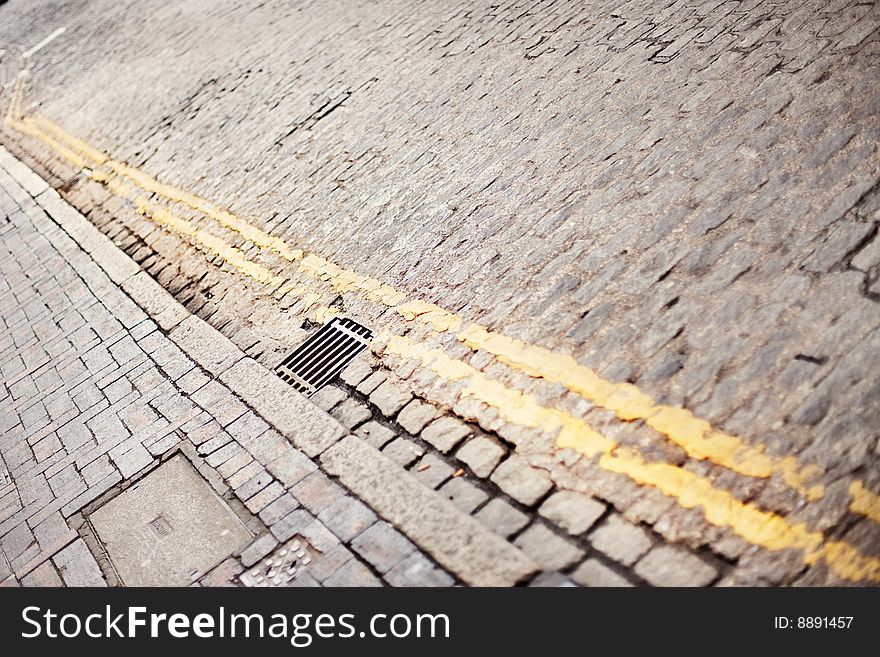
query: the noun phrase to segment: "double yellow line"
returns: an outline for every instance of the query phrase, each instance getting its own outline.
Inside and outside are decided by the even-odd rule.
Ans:
[[[639,420],[681,447],[694,459],[704,460],[749,477],[768,478],[776,475],[810,502],[824,497],[820,467],[800,464],[796,457],[769,455],[764,448],[718,430],[686,409],[662,405],[633,385],[609,382],[571,358],[509,337],[465,320],[442,307],[407,297],[405,293],[375,279],[341,267],[317,255],[307,254],[205,199],[159,181],[136,168],[115,160],[42,116],[22,117],[20,108],[23,80],[18,80],[6,118],[6,126],[40,140],[76,168],[91,170],[89,176],[119,197],[131,201],[140,213],[219,257],[245,277],[271,288],[276,299],[285,293],[302,297],[301,310],[311,310],[320,322],[335,314],[332,309],[317,303],[321,295],[296,286],[213,233],[151,201],[145,193],[188,208],[279,258],[297,265],[299,271],[339,292],[352,292],[394,310],[401,318],[425,325],[435,334],[450,334],[472,350],[486,351],[510,368],[564,387],[602,408],[608,409],[624,422]],[[506,422],[556,435],[556,448],[571,448],[606,471],[622,474],[639,484],[652,487],[673,498],[682,508],[699,508],[711,524],[728,528],[751,543],[771,550],[798,549],[807,566],[823,559],[838,576],[847,580],[880,582],[880,560],[863,555],[844,541],[826,540],[823,534],[747,503],[714,486],[710,480],[687,469],[665,463],[646,462],[638,451],[620,446],[582,420],[560,410],[543,406],[532,396],[508,387],[442,351],[400,336],[382,336],[389,354],[416,361],[447,381],[464,384],[461,395],[492,406]],[[880,523],[880,499],[860,482],[852,482],[850,510]]]

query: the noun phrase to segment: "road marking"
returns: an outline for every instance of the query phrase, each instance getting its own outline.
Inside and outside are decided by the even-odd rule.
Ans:
[[[33,122],[99,163],[107,163],[113,171],[128,178],[140,188],[188,206],[261,247],[268,248],[288,260],[298,262],[300,270],[318,280],[327,282],[339,293],[356,291],[368,299],[394,309],[401,317],[428,325],[437,333],[453,332],[460,341],[472,350],[483,350],[494,355],[498,361],[513,369],[563,386],[596,405],[611,410],[623,421],[644,420],[647,425],[682,448],[691,458],[708,461],[743,475],[758,478],[768,478],[777,473],[786,484],[812,502],[824,496],[824,486],[817,481],[825,473],[816,465],[800,465],[798,458],[790,455],[780,457],[767,453],[763,444],[753,445],[736,436],[717,430],[687,409],[659,404],[650,396],[631,384],[608,381],[589,368],[579,364],[574,358],[491,331],[475,323],[467,324],[456,314],[431,303],[410,299],[402,292],[375,279],[344,268],[314,254],[304,255],[303,251],[197,196],[160,182],[135,168],[115,161],[97,149],[74,137],[46,118],[37,116]]]
[[[728,528],[752,543],[772,550],[800,549],[804,563],[810,565],[822,558],[839,577],[846,579],[880,581],[880,561],[861,554],[852,546],[840,541],[825,541],[822,532],[811,532],[803,523],[792,524],[782,517],[739,500],[726,491],[715,488],[708,479],[675,465],[645,462],[637,451],[617,446],[615,442],[593,429],[585,422],[557,409],[543,407],[527,394],[510,389],[461,361],[451,358],[442,351],[417,345],[399,336],[389,336],[387,349],[402,357],[415,358],[447,380],[456,381],[469,377],[463,396],[473,397],[498,410],[501,417],[514,424],[558,433],[555,445],[560,448],[571,448],[588,458],[599,456],[597,463],[603,469],[625,475],[637,483],[655,488],[674,499],[683,508],[700,508],[711,524]],[[113,176],[97,171],[92,172],[93,179],[106,185],[113,193],[134,201],[141,213],[170,229],[193,240],[228,262],[243,275],[265,285],[281,288],[287,280],[247,258],[243,253],[220,238],[142,197],[115,176],[130,178],[120,166]],[[27,126],[33,131],[28,133],[41,139],[48,145],[59,143],[33,125],[14,120],[11,127]],[[351,285],[362,286],[364,277],[351,278]],[[853,499],[853,507],[867,508]],[[601,384],[616,386],[602,380],[596,377]]]
[[[866,488],[861,481],[856,480],[852,482],[849,488],[851,499],[850,510],[865,516],[871,519],[876,523],[880,524],[880,496],[873,493]]]
[[[66,31],[66,27],[59,27],[41,41],[23,53],[22,56],[25,60],[37,52],[46,46]]]
[[[638,451],[620,446],[585,423],[557,410],[543,407],[529,395],[509,389],[472,367],[450,357],[443,351],[415,344],[402,336],[390,336],[385,349],[400,357],[414,359],[443,378],[453,381],[466,381],[462,396],[478,400],[498,410],[500,416],[509,422],[550,432],[557,430],[556,447],[571,448],[588,458],[599,456],[596,464],[604,470],[624,475],[639,484],[655,488],[673,499],[682,507],[700,509],[709,523],[730,529],[750,543],[772,550],[801,549],[803,564],[812,565],[822,558],[841,579],[880,581],[880,560],[862,555],[850,545],[840,541],[827,541],[821,532],[811,531],[802,523],[792,523],[778,515],[741,501],[728,492],[714,487],[708,479],[686,469],[666,463],[646,462]]]

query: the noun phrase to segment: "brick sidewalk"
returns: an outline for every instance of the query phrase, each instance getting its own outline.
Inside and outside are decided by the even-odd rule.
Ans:
[[[451,585],[456,581],[397,530],[344,490],[219,379],[236,381],[237,371],[247,379],[238,383],[253,386],[271,375],[155,289],[146,287],[123,255],[103,254],[103,269],[9,176],[0,169],[0,305],[3,309],[0,331],[0,448],[3,477],[0,492],[0,577],[4,585],[97,586],[120,583],[120,577],[91,519],[94,512],[138,482],[147,481],[158,466],[179,454],[196,469],[239,522],[247,537],[207,572],[194,572],[191,580],[208,586],[242,581],[236,577],[251,571],[250,584],[265,583],[256,572],[265,558],[282,549],[308,551],[308,563],[290,583],[294,585]],[[255,391],[275,426],[284,425],[283,408],[314,436],[340,437],[341,428],[282,384],[273,388],[271,384]],[[145,305],[152,306],[161,328],[104,271],[127,277]],[[226,361],[201,367],[171,338]],[[44,201],[51,201],[74,222],[78,215],[34,182]],[[111,249],[86,229],[77,239]],[[346,441],[336,444],[336,454],[345,455]]]

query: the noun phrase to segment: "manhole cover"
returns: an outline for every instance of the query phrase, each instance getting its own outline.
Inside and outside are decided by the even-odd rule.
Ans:
[[[372,333],[369,329],[349,319],[343,318],[334,318],[284,360],[276,369],[279,376],[304,394],[312,394],[328,383],[353,359],[366,348]]]
[[[251,534],[183,456],[176,456],[91,514],[90,519],[123,583],[128,586],[186,586],[250,541]]]

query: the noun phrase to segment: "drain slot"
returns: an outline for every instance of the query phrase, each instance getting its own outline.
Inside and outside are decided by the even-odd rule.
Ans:
[[[360,353],[366,348],[372,335],[371,330],[347,318],[334,318],[286,358],[275,370],[278,375],[300,392],[311,395],[327,384]]]

